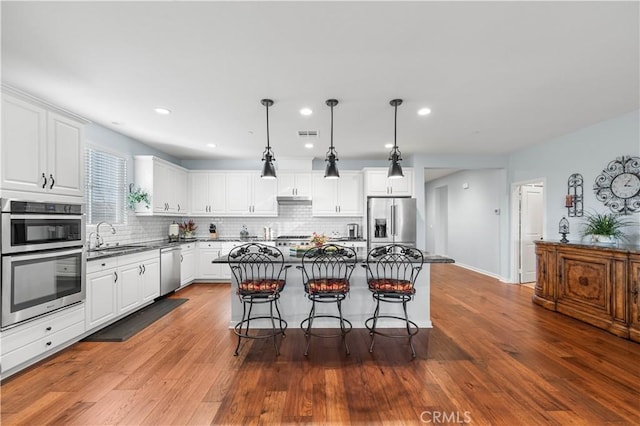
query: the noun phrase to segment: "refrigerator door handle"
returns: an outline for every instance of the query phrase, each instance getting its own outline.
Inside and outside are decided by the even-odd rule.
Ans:
[[[395,219],[396,219],[395,214],[395,206],[393,205],[389,206],[391,207],[390,228],[390,234],[391,236],[395,236],[396,230],[395,231],[396,226]]]

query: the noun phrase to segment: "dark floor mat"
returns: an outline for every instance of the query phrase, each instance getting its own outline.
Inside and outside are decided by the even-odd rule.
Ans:
[[[189,299],[173,299],[167,298],[159,300],[148,306],[83,339],[84,341],[95,342],[121,342],[125,341],[163,316],[187,301]]]

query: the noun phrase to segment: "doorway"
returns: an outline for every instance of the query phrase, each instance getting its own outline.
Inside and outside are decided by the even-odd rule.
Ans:
[[[434,252],[446,256],[448,252],[448,186],[442,186],[435,189],[435,217]]]
[[[536,266],[535,241],[542,239],[544,230],[544,181],[539,181],[515,184],[513,193],[514,205],[513,213],[515,242],[514,247],[514,254],[516,277],[516,282],[520,284],[532,285],[536,280]]]

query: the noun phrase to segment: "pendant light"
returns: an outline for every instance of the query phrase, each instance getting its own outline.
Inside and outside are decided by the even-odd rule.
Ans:
[[[326,101],[326,105],[330,106],[331,110],[331,144],[329,150],[327,151],[325,160],[327,163],[324,177],[328,179],[336,179],[340,177],[338,169],[336,163],[338,160],[337,156],[337,152],[334,147],[333,142],[333,108],[338,104],[338,100],[334,99],[330,99]]]
[[[273,162],[275,159],[272,151],[270,146],[269,137],[269,107],[273,105],[274,101],[270,99],[262,99],[260,103],[266,107],[266,113],[267,145],[263,154],[262,161],[264,162],[262,170],[261,177],[267,179],[276,179],[276,173],[275,168]]]
[[[396,137],[397,131],[397,107],[403,103],[402,99],[395,99],[390,101],[390,105],[393,106],[395,111],[394,116],[394,145],[389,158],[391,162],[389,166],[388,173],[388,178],[400,178],[404,177],[400,162],[402,158],[400,150],[398,149]]]

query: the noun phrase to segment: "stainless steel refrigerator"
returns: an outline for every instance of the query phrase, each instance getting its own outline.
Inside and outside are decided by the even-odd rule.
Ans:
[[[368,229],[367,238],[369,250],[375,247],[392,243],[404,244],[412,246],[416,246],[416,199],[407,197],[406,198],[370,197],[367,201],[367,225]]]

